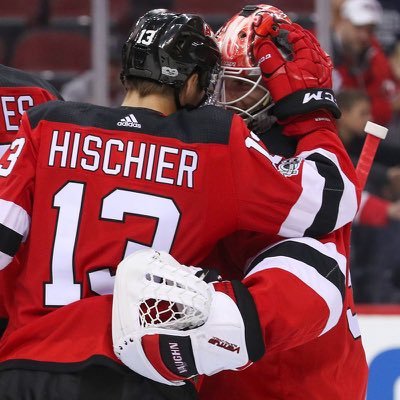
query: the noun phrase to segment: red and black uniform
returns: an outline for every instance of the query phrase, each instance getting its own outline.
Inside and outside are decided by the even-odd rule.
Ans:
[[[263,233],[274,242],[281,238],[325,235],[350,222],[356,213],[358,197],[354,183],[354,169],[336,133],[325,128],[313,131],[299,140],[295,156],[289,160],[269,153],[257,136],[249,132],[241,117],[211,105],[190,111],[182,110],[167,117],[149,109],[124,107],[114,109],[79,103],[52,102],[30,110],[24,114],[19,135],[2,159],[0,169],[0,264],[6,279],[5,305],[10,318],[9,326],[0,343],[0,370],[23,369],[46,371],[77,371],[89,365],[104,365],[126,371],[113,354],[111,335],[111,305],[115,268],[124,257],[144,245],[167,251],[184,264],[197,265],[219,240],[239,230]],[[256,303],[263,302],[263,289],[269,283],[269,270],[248,278],[251,287],[260,287],[253,293]],[[16,254],[21,262],[19,266],[10,262]]]
[[[248,249],[254,242],[260,244],[267,238],[244,236],[244,233],[232,235],[225,244],[230,251],[225,253],[220,243],[217,254],[227,262],[220,268],[222,275],[233,279],[245,276],[242,282],[247,286],[255,301],[264,335],[266,351],[262,359],[243,371],[223,371],[215,375],[203,378],[200,387],[200,399],[216,398],[237,400],[247,398],[256,400],[291,399],[308,400],[326,398],[364,400],[366,393],[368,370],[355,311],[348,264],[350,228],[345,226],[319,240],[308,238],[300,238],[281,241],[260,251],[248,263],[244,273],[237,268],[232,270],[234,256],[231,249],[240,254],[240,248]],[[215,253],[214,258],[208,259],[208,265],[218,265]]]
[[[53,86],[46,81],[23,71],[11,68],[0,64],[0,96],[1,100],[0,107],[0,156],[4,153],[8,145],[10,145],[18,131],[21,117],[25,110],[36,105],[52,100],[61,99],[60,95]]]
[[[247,398],[257,400],[287,399],[310,400],[316,399],[361,400],[365,398],[368,370],[354,307],[349,268],[350,225],[349,224],[317,240],[307,237],[274,242],[268,237],[247,232],[237,232],[220,242],[210,256],[204,261],[204,265],[218,266],[223,276],[228,279],[241,279],[250,291],[255,301],[264,335],[266,351],[262,359],[243,371],[223,371],[215,375],[203,378],[200,387],[200,400],[213,398],[236,400]],[[260,137],[270,151],[289,157],[296,152],[297,140],[283,136],[281,127],[275,123],[270,131]]]
[[[44,80],[29,74],[23,71],[8,67],[0,64],[0,157],[6,150],[14,139],[18,131],[21,117],[25,110],[36,105],[52,100],[61,99],[61,97],[54,87]],[[1,309],[0,315],[6,317],[5,312]],[[3,318],[0,322],[3,325]]]

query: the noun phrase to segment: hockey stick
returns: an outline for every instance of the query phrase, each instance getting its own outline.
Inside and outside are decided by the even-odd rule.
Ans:
[[[382,126],[369,121],[368,121],[365,126],[364,130],[367,134],[356,168],[356,173],[359,183],[359,189],[363,190],[371,168],[378,146],[381,140],[385,139],[388,129]]]

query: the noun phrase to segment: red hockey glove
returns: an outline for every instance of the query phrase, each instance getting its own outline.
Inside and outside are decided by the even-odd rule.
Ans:
[[[113,338],[115,353],[122,362],[134,371],[155,381],[172,385],[180,385],[186,380],[200,374],[211,375],[226,369],[236,370],[244,368],[260,358],[264,353],[264,343],[254,300],[246,287],[239,281],[226,281],[207,283],[198,276],[198,269],[181,265],[168,254],[148,249],[134,253],[119,264],[115,281],[113,311]]]
[[[275,104],[273,112],[280,122],[284,124],[292,121],[291,117],[301,114],[306,114],[318,110],[326,110],[336,118],[340,117],[340,111],[336,103],[332,89],[332,64],[330,58],[322,49],[314,36],[297,24],[281,23],[277,34],[266,37],[256,36],[253,52],[255,58],[259,63],[265,86],[270,92]],[[323,113],[322,118],[326,119],[328,114]]]

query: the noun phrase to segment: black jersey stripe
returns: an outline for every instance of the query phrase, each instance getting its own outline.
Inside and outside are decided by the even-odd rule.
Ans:
[[[343,300],[345,292],[345,277],[340,268],[337,260],[322,253],[313,247],[302,242],[292,241],[289,240],[281,243],[266,250],[257,256],[251,263],[246,273],[246,275],[261,262],[266,258],[282,256],[297,260],[314,268],[321,275],[337,287],[340,292]]]
[[[233,113],[215,106],[206,106],[191,110],[182,109],[168,116],[163,115],[156,111],[144,108],[124,107],[111,108],[91,104],[72,102],[53,101],[28,110],[29,121],[33,129],[43,120],[57,123],[57,122],[75,125],[76,131],[81,127],[89,127],[118,132],[119,131],[150,135],[158,137],[173,138],[185,143],[199,143],[228,144],[230,135]],[[138,122],[131,127],[126,123],[122,123],[125,118],[132,114]]]
[[[61,95],[58,92],[50,83],[43,79],[33,74],[30,74],[24,71],[6,66],[4,65],[0,65],[0,87],[6,88],[8,87],[12,88],[17,87],[28,87],[35,88],[44,89],[51,94],[62,101]]]
[[[314,219],[313,223],[306,229],[304,236],[319,237],[326,233],[334,230],[336,225],[339,212],[340,201],[341,201],[344,189],[344,182],[339,169],[335,163],[325,156],[319,153],[315,153],[306,158],[315,162],[319,173],[325,180],[325,183],[322,196],[322,204]]]
[[[16,253],[23,239],[23,235],[22,235],[2,224],[0,224],[0,251],[4,253],[9,256],[13,257]]]

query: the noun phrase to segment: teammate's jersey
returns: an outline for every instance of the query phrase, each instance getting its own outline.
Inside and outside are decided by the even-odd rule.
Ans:
[[[337,135],[326,129],[310,133],[300,140],[296,158],[285,160],[269,153],[254,134],[250,133],[240,117],[216,107],[209,106],[191,111],[183,110],[167,116],[148,109],[124,107],[114,109],[78,103],[51,102],[24,113],[19,134],[3,158],[0,168],[0,265],[7,279],[6,305],[10,318],[9,326],[0,344],[1,367],[32,364],[28,360],[66,364],[76,363],[116,361],[111,344],[111,296],[115,270],[120,260],[142,246],[168,251],[182,263],[195,265],[211,250],[218,240],[238,230],[256,231],[275,237],[299,237],[325,234],[351,221],[357,210],[354,169]],[[21,262],[20,266],[9,262],[17,253]],[[52,368],[53,364],[42,364],[40,368]]]
[[[200,390],[200,399],[239,400],[246,398],[254,400],[274,400],[278,399],[315,400],[324,399],[347,400],[364,400],[368,375],[368,370],[354,307],[353,297],[349,276],[349,256],[350,226],[347,225],[319,240],[308,238],[290,239],[276,243],[264,235],[237,232],[220,242],[203,265],[218,266],[225,279],[242,279],[245,271],[246,277],[243,281],[249,289],[256,303],[266,344],[266,353],[263,358],[247,369],[239,372],[225,371],[210,377],[204,377]],[[292,154],[296,146],[276,132],[276,126],[262,138],[269,148],[286,155]],[[275,243],[265,249],[270,242]]]
[[[255,300],[266,344],[266,352],[262,359],[241,372],[225,371],[203,379],[200,389],[200,399],[240,400],[244,398],[255,400],[295,399],[304,400],[334,399],[339,400],[365,400],[368,370],[354,307],[352,291],[348,278],[348,257],[349,227],[344,227],[320,240],[308,238],[290,239],[274,245],[262,251],[249,263],[246,277],[243,281],[249,289]],[[249,245],[249,238],[240,241],[235,245],[241,248]],[[228,263],[221,275],[226,276],[232,266]]]
[[[44,80],[20,70],[8,67],[0,64],[0,157],[11,143],[14,139],[18,131],[21,117],[24,111],[29,108],[50,100],[61,99],[61,97],[53,86]]]
[[[0,157],[6,151],[18,132],[21,116],[26,109],[50,100],[61,99],[55,88],[44,80],[29,74],[23,71],[8,67],[0,64]],[[2,303],[0,300],[0,317],[4,316],[5,312],[2,308]],[[0,284],[0,298],[3,291]],[[2,278],[0,274],[0,283]]]

